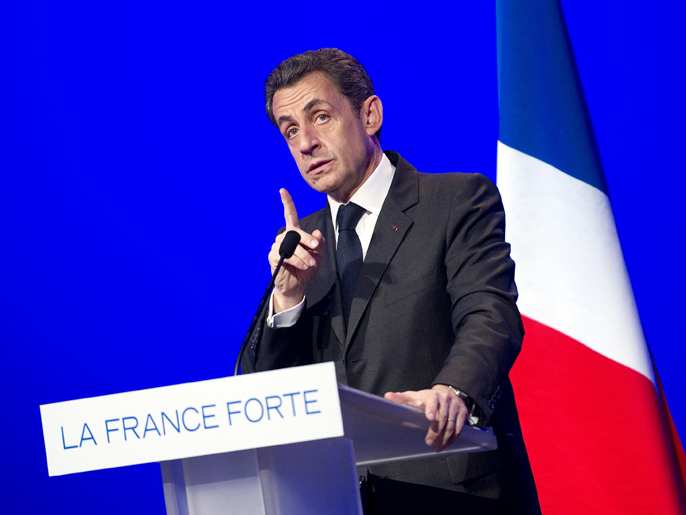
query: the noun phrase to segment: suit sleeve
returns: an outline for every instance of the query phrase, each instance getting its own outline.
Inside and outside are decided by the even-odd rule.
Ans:
[[[250,338],[250,342],[241,362],[241,368],[245,373],[258,372],[304,365],[313,363],[312,351],[308,345],[311,339],[308,333],[307,315],[303,314],[295,325],[291,327],[274,329],[267,326],[265,313]]]
[[[313,363],[312,352],[306,345],[310,340],[308,332],[308,317],[304,311],[292,327],[278,328],[272,328],[266,323],[270,305],[266,305],[260,315],[259,321],[250,337],[248,346],[241,361],[241,369],[243,373],[248,373],[265,371],[309,364]],[[282,227],[276,235],[283,233],[286,228]]]
[[[452,204],[446,234],[446,256],[447,288],[452,304],[451,319],[455,338],[444,365],[432,384],[449,384],[464,391],[472,397],[487,419],[491,417],[498,403],[503,387],[508,380],[508,374],[520,350],[524,331],[516,304],[517,292],[514,280],[514,263],[510,257],[510,246],[505,241],[505,216],[500,196],[494,184],[486,177],[475,174],[457,193]]]

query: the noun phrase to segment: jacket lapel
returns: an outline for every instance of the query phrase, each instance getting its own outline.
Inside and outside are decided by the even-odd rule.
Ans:
[[[418,202],[418,176],[416,169],[394,152],[385,152],[396,168],[391,187],[380,212],[374,231],[370,245],[368,249],[352,303],[347,334],[344,341],[347,349],[380,280],[408,230],[413,223],[412,219],[403,212]],[[333,256],[333,267],[335,276],[335,250]]]

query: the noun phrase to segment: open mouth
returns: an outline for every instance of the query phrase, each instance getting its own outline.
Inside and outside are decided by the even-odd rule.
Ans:
[[[311,174],[315,175],[321,171],[329,162],[332,162],[329,160],[322,160],[324,161],[319,161],[311,164],[308,170],[308,173]]]

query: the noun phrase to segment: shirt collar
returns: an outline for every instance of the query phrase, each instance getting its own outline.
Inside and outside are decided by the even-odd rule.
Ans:
[[[350,202],[353,202],[366,210],[378,216],[389,190],[394,176],[395,168],[384,153],[382,158],[374,171],[370,176],[351,197]],[[329,196],[328,200],[331,212],[334,227],[336,227],[338,209],[342,204],[338,202]]]

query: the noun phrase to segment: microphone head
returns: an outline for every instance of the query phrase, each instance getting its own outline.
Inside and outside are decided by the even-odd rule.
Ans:
[[[281,244],[279,249],[279,253],[282,258],[287,259],[291,257],[295,251],[301,239],[300,234],[296,231],[289,231],[285,236]]]

